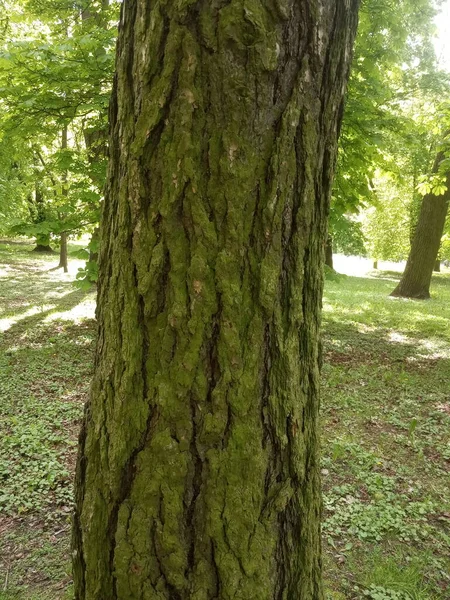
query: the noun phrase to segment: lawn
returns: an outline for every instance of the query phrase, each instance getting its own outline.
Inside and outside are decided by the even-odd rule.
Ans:
[[[324,532],[328,596],[335,599],[369,598],[375,600],[442,600],[450,598],[450,275],[443,274],[434,278],[432,299],[425,302],[389,298],[389,294],[399,277],[398,272],[378,272],[369,278],[340,276],[327,282],[324,300],[323,439]]]
[[[435,277],[432,299],[426,303],[388,298],[398,278],[398,272],[379,272],[363,277],[337,276],[327,281],[324,302],[323,433],[324,534],[327,600],[447,600],[450,596],[450,444],[450,397],[449,374],[450,344],[450,274]],[[33,254],[29,245],[0,243],[0,428],[0,600],[67,600],[71,598],[69,545],[72,484],[78,429],[92,371],[95,295],[73,288],[74,273],[81,263],[71,260],[71,274],[53,270],[58,258]]]

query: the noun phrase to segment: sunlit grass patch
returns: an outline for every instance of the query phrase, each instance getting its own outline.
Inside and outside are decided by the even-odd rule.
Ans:
[[[338,277],[326,283],[324,307],[323,435],[324,528],[329,598],[388,600],[447,600],[450,596],[450,413],[447,409],[450,385],[450,276],[443,273],[434,281],[432,299],[424,302],[393,299],[389,297],[396,274],[371,273],[364,277]]]
[[[73,274],[65,275],[60,271],[49,271],[56,261],[55,256],[30,256],[29,249],[8,254],[0,249],[0,262],[11,260],[6,271],[7,280],[1,280],[0,315],[4,330],[0,338],[0,395],[2,408],[0,414],[0,562],[0,599],[53,600],[65,598],[71,580],[69,550],[70,522],[73,494],[72,486],[78,431],[92,371],[92,355],[95,326],[94,320],[95,292],[85,293],[73,288]]]

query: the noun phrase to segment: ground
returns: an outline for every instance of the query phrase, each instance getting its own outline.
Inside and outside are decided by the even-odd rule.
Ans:
[[[365,262],[337,262],[338,268],[344,266],[360,276],[328,276],[324,301],[323,425],[324,541],[327,600],[444,600],[450,598],[450,400],[449,381],[450,339],[450,272],[434,277],[432,300],[425,302],[392,299],[388,297],[400,274],[388,271],[366,273]],[[72,260],[69,275],[53,270],[58,258],[30,253],[31,245],[4,243],[0,245],[0,478],[0,600],[69,600],[71,596],[69,543],[72,485],[77,433],[92,371],[95,292],[83,292],[73,287],[74,273],[83,263]]]

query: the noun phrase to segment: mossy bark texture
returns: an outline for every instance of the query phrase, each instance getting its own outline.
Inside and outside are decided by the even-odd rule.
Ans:
[[[436,196],[431,193],[426,195],[423,199],[415,232],[405,270],[399,283],[390,296],[422,299],[428,299],[430,295],[430,288],[433,271],[437,264],[437,259],[445,224],[450,196],[450,174],[447,174],[447,191],[442,195]],[[436,160],[433,171],[437,173],[440,163],[444,158],[444,154],[439,154]]]
[[[282,0],[174,1],[125,0],[121,19],[116,78],[111,107],[111,156],[102,228],[98,309],[99,334],[94,380],[80,439],[73,538],[75,596],[79,600],[322,600],[320,534],[321,505],[318,456],[319,336],[322,275],[329,198],[336,153],[337,136],[357,17],[357,0]]]

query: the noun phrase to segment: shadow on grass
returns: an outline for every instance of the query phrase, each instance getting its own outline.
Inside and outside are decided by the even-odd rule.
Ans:
[[[4,316],[16,316],[31,309],[59,299],[73,289],[72,282],[67,278],[63,278],[59,273],[47,271],[50,262],[42,260],[20,260],[15,263],[9,260],[9,256],[0,255],[0,279],[1,283],[0,300],[0,313]],[[19,255],[14,255],[15,260]]]
[[[411,369],[430,369],[439,364],[442,369],[450,369],[450,349],[447,343],[443,342],[439,339],[433,339],[422,336],[417,332],[400,333],[387,328],[380,327],[365,331],[356,323],[343,323],[333,320],[328,320],[325,326],[323,334],[324,354],[324,363],[356,365],[371,364],[375,367],[378,364],[384,364],[391,368],[396,364]]]
[[[31,315],[23,317],[14,323],[4,331],[2,338],[6,344],[13,338],[24,333],[24,331],[38,327],[46,318],[55,313],[67,312],[73,309],[84,301],[91,293],[83,290],[75,290],[54,301],[53,300],[51,308],[43,310]]]
[[[398,338],[391,341],[398,341],[403,337],[405,341],[412,340],[422,341],[432,339],[450,344],[450,278],[448,274],[437,275],[434,280],[431,299],[425,301],[390,297],[389,295],[393,288],[392,280],[384,278],[385,271],[375,278],[346,276],[343,280],[326,282],[324,298],[324,329],[331,327],[339,328],[343,325],[354,326],[360,332],[366,334],[372,331],[377,331],[380,338],[396,334]]]

